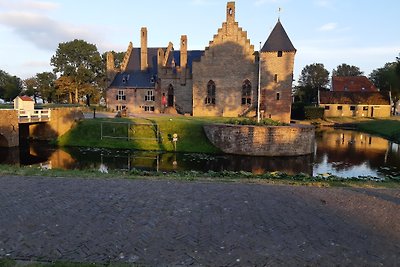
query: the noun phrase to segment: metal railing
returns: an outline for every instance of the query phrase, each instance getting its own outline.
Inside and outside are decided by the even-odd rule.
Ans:
[[[38,122],[46,121],[50,121],[51,113],[50,109],[40,109],[36,110],[19,110],[18,113],[18,117],[20,122],[31,122],[40,121]]]

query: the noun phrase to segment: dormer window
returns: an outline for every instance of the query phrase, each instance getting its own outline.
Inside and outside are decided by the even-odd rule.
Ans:
[[[278,51],[277,53],[277,57],[282,57],[283,53],[283,51]]]
[[[130,76],[128,75],[124,75],[122,79],[123,84],[127,83],[129,79]]]

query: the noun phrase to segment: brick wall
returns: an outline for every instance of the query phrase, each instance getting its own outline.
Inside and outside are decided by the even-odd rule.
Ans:
[[[315,128],[312,126],[299,125],[285,126],[273,126],[269,127],[259,126],[246,126],[236,125],[215,124],[204,126],[205,133],[210,141],[217,147],[226,153],[245,155],[266,156],[293,156],[310,154],[314,152],[315,132]]]
[[[243,82],[247,79],[251,82],[252,88],[252,102],[256,103],[257,84],[258,70],[255,62],[254,49],[247,37],[247,33],[239,27],[237,22],[228,20],[228,22],[223,23],[222,28],[218,29],[218,34],[216,34],[202,57],[200,62],[193,62],[193,116],[215,116],[236,117],[249,108],[246,106],[242,106],[242,88]],[[204,103],[207,96],[207,84],[211,80],[216,84],[216,90],[215,105]]]
[[[19,146],[19,132],[18,115],[18,111],[16,110],[0,110],[0,147],[14,147]]]
[[[327,117],[374,117],[378,118],[389,117],[391,116],[391,105],[360,105],[338,104],[320,104],[320,107],[324,108],[328,106],[330,109],[325,109],[324,114]],[[354,106],[354,110],[351,110],[350,106]]]
[[[106,93],[107,103],[107,107],[111,112],[117,112],[117,106],[121,107],[124,106],[128,108],[128,112],[135,113],[146,113],[145,106],[150,107],[154,107],[154,111],[150,113],[159,113],[160,107],[160,98],[157,91],[153,88],[146,89],[146,88],[137,89],[129,88],[127,89],[109,88]],[[145,101],[145,97],[148,93],[148,91],[152,91],[155,97],[155,101]],[[116,97],[119,90],[123,90],[125,96],[125,100],[117,100]]]
[[[51,109],[51,118],[50,122],[30,125],[29,130],[29,136],[35,139],[44,140],[49,140],[54,139],[64,134],[68,131],[80,120],[84,118],[82,111],[78,108],[57,108],[55,109]]]
[[[261,53],[261,104],[260,109],[264,111],[264,117],[283,122],[288,123],[290,122],[292,86],[294,60],[295,52],[283,52],[282,57],[278,57],[277,52],[268,52],[266,53]]]

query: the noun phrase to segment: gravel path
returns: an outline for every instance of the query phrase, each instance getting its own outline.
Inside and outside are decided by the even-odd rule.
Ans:
[[[19,177],[0,177],[0,256],[21,260],[50,261],[56,260],[86,262],[126,262],[154,266],[305,266],[400,266],[400,190],[381,189],[327,188],[246,184],[139,180]]]

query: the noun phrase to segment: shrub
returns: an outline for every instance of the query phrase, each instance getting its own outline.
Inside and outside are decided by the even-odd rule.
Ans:
[[[304,107],[305,119],[311,120],[314,119],[322,119],[324,116],[324,108],[320,107],[306,106],[308,107]]]
[[[255,119],[249,118],[242,119],[238,118],[233,118],[235,119],[231,119],[226,122],[227,124],[240,125],[245,125],[264,126],[280,126],[289,125],[284,123],[283,123],[269,119],[264,119],[259,121],[261,122],[257,122]]]

